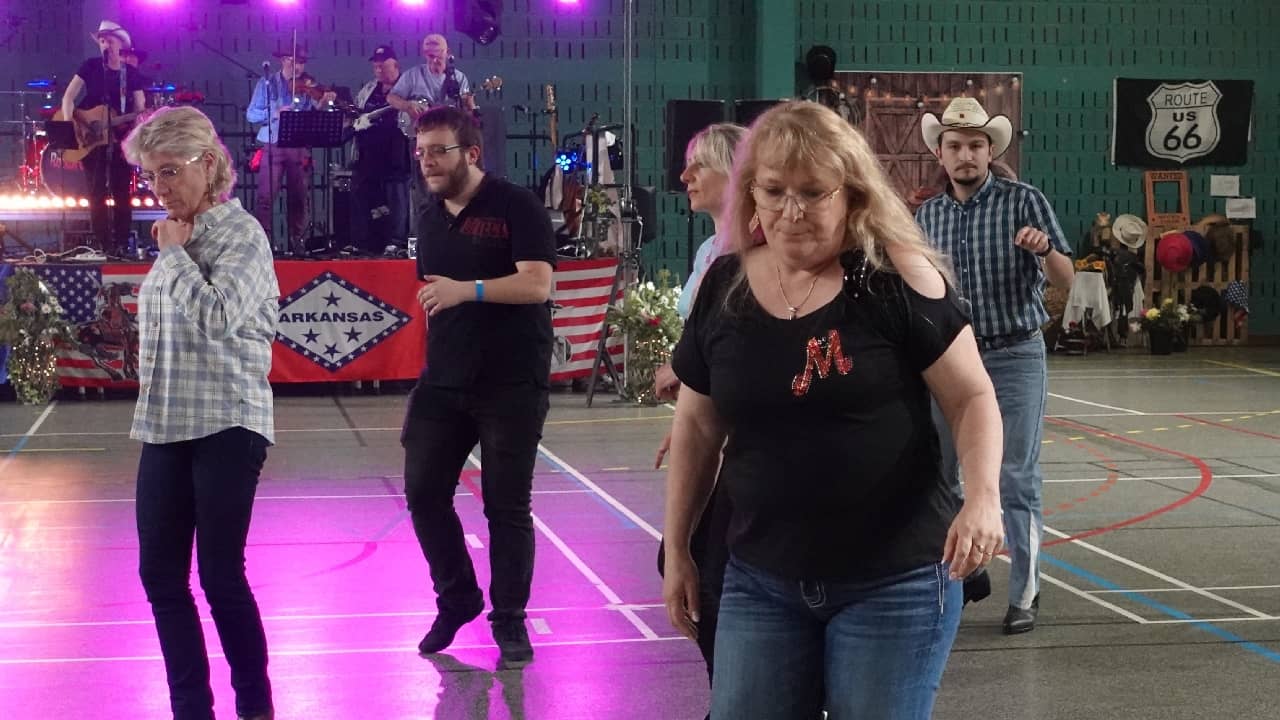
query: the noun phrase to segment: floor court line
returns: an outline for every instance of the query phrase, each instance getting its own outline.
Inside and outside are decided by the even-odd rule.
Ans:
[[[1052,392],[1048,392],[1047,396],[1081,404],[1106,409],[1113,410],[1133,415],[1146,415],[1146,413],[1137,410],[1099,403],[1094,402]]]
[[[1205,589],[1194,586],[1179,579],[1131,559],[1104,549],[1080,539],[1072,539],[1069,543],[1108,559],[1144,573],[1175,586],[1233,608],[1257,618],[1269,618],[1269,615],[1246,605],[1221,596]],[[1044,532],[1060,538],[1070,538],[1070,535],[1045,525]]]
[[[554,465],[571,476],[647,533],[656,540],[662,540],[661,532],[578,470],[559,457],[543,444],[539,444],[538,448],[540,453]]]
[[[1280,585],[1246,585],[1242,586],[1224,586],[1206,587],[1201,589],[1212,591],[1228,591],[1261,590],[1275,589],[1280,588]],[[1131,591],[1147,594],[1152,593],[1177,592],[1188,592],[1188,589],[1174,587],[1176,588],[1155,588],[1135,589]],[[1107,590],[1097,590],[1091,592],[1098,594],[1114,593],[1123,591]]]
[[[536,513],[530,513],[534,525],[604,597],[608,602],[621,608],[619,611],[646,639],[658,639],[657,633],[632,610],[626,609],[621,597],[594,572]],[[477,470],[481,469],[481,462],[473,453],[468,456],[468,460]]]
[[[15,447],[8,451],[5,457],[0,462],[0,477],[16,455],[22,450],[32,437],[35,437],[40,427],[53,411],[57,405],[57,401],[53,400],[49,404],[33,423],[25,433],[17,437],[21,438],[15,446]]]
[[[1274,377],[1280,377],[1280,372],[1234,363],[1224,361],[1210,360],[1206,360],[1206,362],[1230,368],[1245,370],[1251,373]]]
[[[409,653],[403,644],[381,647],[364,647],[291,649],[287,646],[272,646],[270,652],[271,658],[286,657],[306,657],[366,654],[404,654]],[[14,665],[73,664],[136,662],[159,662],[164,659],[159,655],[137,655],[133,656],[94,656],[47,658],[0,658],[0,666]],[[661,636],[652,637],[612,638],[598,638],[578,640],[550,640],[533,643],[536,647],[588,647],[676,641],[689,642],[683,635]],[[449,646],[451,651],[464,650],[495,649],[497,644],[487,643],[465,644],[457,643]],[[224,655],[211,646],[208,655],[210,659],[224,659]]]

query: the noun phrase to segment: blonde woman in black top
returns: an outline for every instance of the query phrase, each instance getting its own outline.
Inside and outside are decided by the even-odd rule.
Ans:
[[[806,718],[825,708],[832,717],[928,718],[959,621],[962,577],[988,562],[1003,544],[997,481],[1002,429],[992,387],[982,367],[968,318],[954,297],[943,261],[928,247],[863,137],[833,112],[812,102],[779,105],[760,117],[737,151],[727,214],[738,252],[716,260],[705,277],[672,364],[684,388],[678,398],[667,487],[664,598],[672,624],[692,639],[700,617],[697,573],[687,541],[709,494],[723,443],[720,477],[731,501],[730,552],[721,601],[712,698],[712,718]],[[967,481],[963,506],[945,484],[929,405],[932,391],[952,426]],[[757,218],[765,241],[753,247],[748,229]]]

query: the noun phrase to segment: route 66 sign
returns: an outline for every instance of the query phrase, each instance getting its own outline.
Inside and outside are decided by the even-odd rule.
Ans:
[[[1145,139],[1147,152],[1151,155],[1183,163],[1190,159],[1208,155],[1218,146],[1221,136],[1218,109],[1222,94],[1212,80],[1198,83],[1161,84],[1147,96],[1146,100],[1151,112]]]

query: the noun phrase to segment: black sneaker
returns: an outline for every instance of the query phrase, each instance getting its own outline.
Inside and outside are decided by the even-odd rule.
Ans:
[[[420,654],[425,655],[436,653],[446,649],[453,641],[458,630],[479,616],[483,609],[483,605],[473,612],[462,615],[449,615],[442,613],[437,616],[431,627],[419,644],[418,649]]]
[[[508,669],[522,667],[533,660],[533,650],[523,620],[498,622],[492,625],[493,636],[500,650],[499,669]]]

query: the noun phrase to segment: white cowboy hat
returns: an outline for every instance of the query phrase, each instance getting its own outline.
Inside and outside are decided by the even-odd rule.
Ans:
[[[128,32],[117,23],[109,20],[102,20],[97,31],[90,34],[90,37],[96,41],[101,35],[111,35],[116,37],[121,40],[124,48],[132,47],[131,38]]]
[[[1011,142],[1013,132],[1011,121],[1004,115],[989,117],[986,111],[974,98],[958,97],[952,100],[943,113],[941,119],[931,113],[926,113],[921,120],[921,132],[926,145],[935,155],[938,151],[941,136],[946,130],[957,129],[972,129],[981,131],[989,137],[992,147],[992,159],[998,158],[1007,150]]]
[[[1135,250],[1143,246],[1146,238],[1147,225],[1143,220],[1132,214],[1121,214],[1112,221],[1112,235],[1120,243]]]

